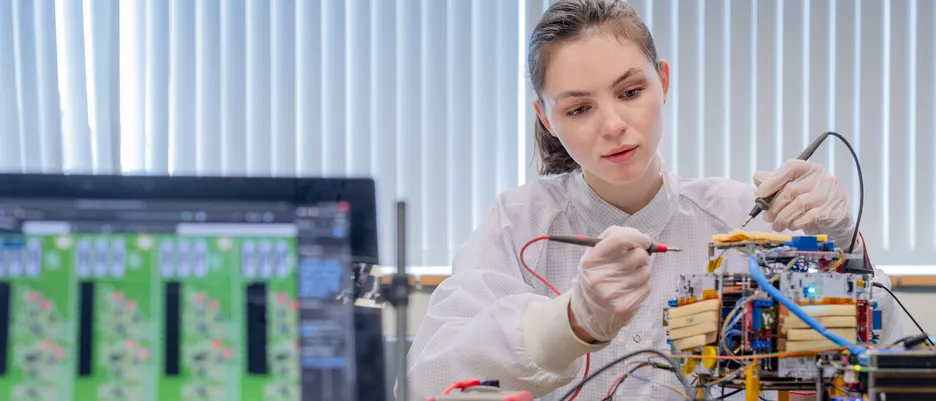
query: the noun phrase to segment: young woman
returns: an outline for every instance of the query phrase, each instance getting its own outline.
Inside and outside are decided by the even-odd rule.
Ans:
[[[664,131],[662,116],[670,83],[668,63],[658,58],[650,32],[633,9],[621,0],[559,0],[550,7],[533,31],[528,50],[528,71],[538,98],[534,105],[537,116],[536,141],[546,177],[500,194],[485,221],[455,257],[452,276],[433,292],[427,314],[410,352],[411,399],[420,400],[439,394],[453,382],[473,378],[499,380],[503,388],[529,391],[545,400],[557,399],[580,380],[590,352],[592,372],[623,355],[646,348],[668,351],[661,316],[680,274],[704,271],[707,264],[707,244],[713,235],[739,228],[757,198],[779,191],[768,212],[748,225],[747,230],[825,233],[844,249],[851,242],[854,226],[841,185],[820,164],[791,160],[774,171],[754,174],[755,187],[723,178],[683,179],[667,169],[657,150]],[[522,255],[525,262],[563,294],[559,296],[522,266],[519,252],[529,240],[544,234],[600,235],[603,239],[594,249],[544,241],[529,246]],[[617,392],[619,399],[681,399],[669,388],[627,379]],[[578,400],[603,400],[613,379],[627,366],[623,364],[582,388]],[[888,343],[902,337],[900,317],[885,294],[879,300],[885,315],[883,342]],[[682,388],[673,374],[659,369],[642,369],[638,374],[655,382]],[[731,271],[747,271],[747,261],[738,252],[728,252],[723,266]],[[681,247],[683,252],[648,255],[645,250],[652,242]],[[874,279],[890,286],[887,277],[878,270]],[[854,252],[863,253],[863,244],[858,243]]]

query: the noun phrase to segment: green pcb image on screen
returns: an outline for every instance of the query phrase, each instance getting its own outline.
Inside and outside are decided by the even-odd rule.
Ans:
[[[296,237],[266,236],[244,237],[135,234],[79,234],[36,236],[0,236],[0,323],[9,329],[0,332],[0,398],[21,401],[71,400],[116,401],[300,400],[296,284]]]
[[[74,371],[75,309],[76,288],[73,284],[74,273],[70,268],[72,243],[68,237],[0,235],[0,322],[5,328],[0,336],[0,354],[0,399],[29,401],[70,399]]]
[[[161,400],[195,401],[208,400],[251,400],[255,399],[294,401],[299,399],[297,308],[295,297],[295,238],[260,237],[250,238],[164,236],[157,238],[158,251],[154,261],[159,267],[163,297],[162,369],[159,390]]]

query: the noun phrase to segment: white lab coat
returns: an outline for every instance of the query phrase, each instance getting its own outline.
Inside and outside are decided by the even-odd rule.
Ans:
[[[438,394],[455,381],[473,378],[499,380],[503,388],[531,391],[540,400],[556,400],[582,378],[586,352],[591,352],[591,372],[624,355],[647,347],[668,352],[662,318],[667,302],[674,294],[679,274],[705,271],[708,259],[707,245],[713,235],[738,229],[753,205],[754,186],[723,178],[683,179],[670,172],[664,172],[664,185],[651,202],[637,213],[630,216],[599,198],[584,181],[581,171],[533,181],[499,195],[482,225],[473,233],[454,259],[452,275],[433,292],[427,313],[409,354],[410,399],[423,401]],[[682,248],[683,252],[651,255],[651,292],[634,319],[609,344],[593,345],[580,342],[569,329],[565,307],[558,308],[551,291],[522,268],[517,257],[522,246],[533,237],[545,234],[573,234],[597,236],[610,225],[631,226],[648,235],[655,242]],[[525,262],[564,293],[569,289],[585,247],[541,241],[527,248]],[[615,400],[682,399],[671,389],[628,378],[617,391]],[[903,337],[900,312],[882,290],[874,296],[884,310],[883,342],[889,343]],[[586,384],[576,400],[602,400],[616,376],[623,372],[623,363]],[[636,373],[652,380],[683,388],[673,374],[645,367]],[[747,271],[747,260],[738,252],[728,251],[723,266],[731,271]],[[753,231],[772,231],[760,216],[746,228]],[[890,280],[879,270],[874,279],[890,286]],[[776,395],[765,393],[765,398],[772,399]]]

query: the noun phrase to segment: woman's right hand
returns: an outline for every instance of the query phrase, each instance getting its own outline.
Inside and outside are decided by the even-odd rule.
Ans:
[[[594,247],[587,250],[582,257],[579,270],[572,283],[569,318],[573,330],[579,338],[586,342],[609,341],[617,335],[618,331],[630,322],[650,292],[649,280],[650,276],[649,256],[646,250],[651,244],[650,237],[631,227],[610,226],[599,237],[603,239]]]

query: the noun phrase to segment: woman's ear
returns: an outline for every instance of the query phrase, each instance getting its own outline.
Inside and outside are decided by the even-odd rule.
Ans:
[[[663,100],[665,104],[668,95],[668,90],[670,79],[670,75],[669,66],[667,61],[663,59],[658,61],[657,66],[658,73],[660,78],[663,90]]]
[[[536,112],[538,118],[541,123],[552,136],[556,136],[551,127],[545,112],[544,108],[539,100],[533,101],[533,106]]]

